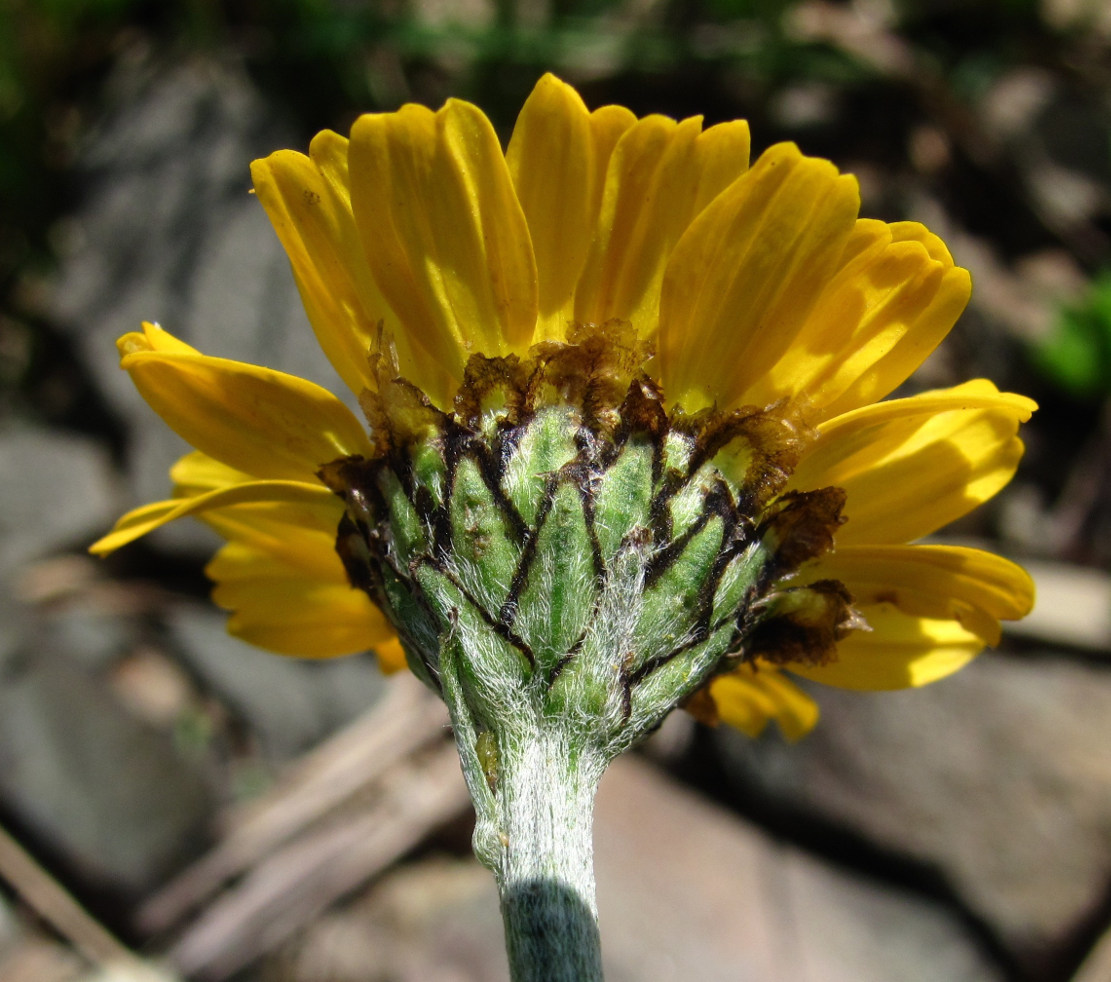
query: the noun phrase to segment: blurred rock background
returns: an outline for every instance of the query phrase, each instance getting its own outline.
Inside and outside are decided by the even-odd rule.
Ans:
[[[597,835],[599,890],[608,979],[836,982],[1105,982],[1111,978],[1111,321],[1111,16],[1104,0],[388,0],[379,4],[337,0],[0,0],[0,981],[13,982],[158,978],[263,982],[482,982],[506,978],[494,885],[468,854],[468,808],[441,714],[408,679],[381,680],[370,656],[313,664],[266,656],[225,636],[201,570],[214,542],[200,527],[171,528],[101,563],[83,551],[127,507],[162,496],[181,443],[141,403],[116,364],[115,337],[153,318],[208,352],[335,381],[312,340],[281,250],[249,188],[248,162],[280,146],[303,148],[319,128],[346,130],[358,112],[462,95],[484,106],[504,135],[538,74],[552,69],[579,87],[588,104],[751,121],[755,150],[787,138],[859,175],[867,216],[926,221],[975,276],[973,306],[911,385],[920,389],[982,375],[1039,400],[1022,471],[1005,494],[948,533],[1030,563],[1042,597],[1037,613],[969,669],[924,691],[879,696],[819,691],[823,722],[797,747],[770,731],[755,741],[676,718],[639,757],[617,763],[601,789]]]

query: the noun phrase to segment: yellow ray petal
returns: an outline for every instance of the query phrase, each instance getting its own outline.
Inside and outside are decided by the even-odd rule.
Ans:
[[[166,331],[157,323],[143,322],[141,332],[129,332],[118,339],[116,344],[121,357],[131,352],[146,351],[154,351],[159,353],[200,355],[199,351]]]
[[[722,409],[734,406],[748,388],[784,357],[838,264],[856,219],[859,197],[855,178],[840,175],[829,161],[803,157],[793,144],[779,144],[766,151],[748,172],[714,200],[688,228],[672,254],[664,276],[660,304],[659,362],[662,380],[669,399],[691,411],[716,402]]]
[[[748,123],[744,120],[736,120],[714,125],[704,131],[697,137],[694,148],[695,194],[686,225],[737,179],[748,170],[751,147],[751,141]]]
[[[228,632],[257,646],[282,654],[314,658],[331,657],[365,651],[396,636],[393,629],[364,593],[349,586],[337,555],[334,576],[326,580],[293,564],[282,562],[241,542],[231,542],[220,550],[205,570],[214,583],[213,600],[232,614],[228,622]]]
[[[438,113],[410,104],[395,113],[363,115],[353,126],[348,156],[353,208],[369,263],[387,300],[401,320],[400,331],[408,332],[420,349],[439,360],[452,378],[460,380],[466,357],[475,352],[493,356],[525,349],[531,341],[537,313],[536,267],[524,215],[514,193],[505,160],[490,122],[475,106],[452,99]],[[433,399],[449,405],[452,392],[428,391]]]
[[[592,134],[594,175],[591,185],[593,192],[590,211],[595,220],[600,212],[606,185],[606,177],[613,152],[622,135],[636,124],[637,118],[631,111],[624,107],[609,104],[593,111],[589,120]]]
[[[953,620],[918,617],[903,613],[890,604],[860,605],[860,611],[872,629],[854,631],[837,645],[837,660],[825,666],[790,665],[790,671],[813,681],[841,688],[860,690],[891,690],[925,685],[945,677],[965,666],[985,646],[982,637]]]
[[[595,239],[576,293],[574,309],[576,321],[599,324],[614,318],[631,321],[641,337],[651,337],[657,329],[660,291],[666,263],[674,246],[699,211],[747,169],[749,148],[748,126],[743,120],[721,125],[702,133],[700,116],[678,122],[662,116],[648,116],[623,132],[610,158]]]
[[[352,213],[347,160],[348,140],[333,132],[324,130],[312,140],[309,157],[284,149],[251,164],[255,188],[288,255],[304,306],[320,345],[350,389],[357,394],[376,385],[367,357],[377,343],[379,323],[393,331],[402,366],[408,370],[416,359],[428,371],[436,361],[423,353],[415,359],[408,335],[396,331],[397,320],[377,286],[370,269]]]
[[[795,470],[788,486],[802,490],[834,485],[843,488],[847,495],[844,513],[848,520],[837,533],[838,545],[908,542],[930,533],[961,516],[994,495],[1011,479],[1024,449],[1016,434],[1019,422],[1028,419],[1036,404],[1022,396],[998,392],[989,381],[978,380],[953,388],[877,404],[838,417],[819,426],[819,438]]]
[[[185,440],[212,457],[259,478],[311,480],[317,468],[342,456],[370,453],[370,445],[362,425],[334,395],[319,386],[291,375],[243,363],[201,355],[139,347],[134,334],[121,339],[122,364],[149,405]]]
[[[916,223],[887,224],[871,220],[858,220],[836,270],[794,340],[768,373],[754,380],[739,401],[763,406],[784,398],[800,396],[826,419],[881,399],[904,381],[947,334],[966,304],[971,291],[968,271],[955,267],[942,242]]]
[[[438,116],[442,144],[458,175],[471,212],[477,216],[478,242],[482,248],[481,272],[488,278],[491,297],[480,311],[499,323],[502,341],[510,350],[524,350],[531,343],[537,312],[537,276],[534,255],[524,215],[517,199],[497,136],[487,117],[475,105],[459,100],[449,100]]]
[[[253,480],[250,475],[220,462],[199,451],[191,451],[180,458],[170,469],[170,477],[175,487],[175,497],[189,497],[230,485],[242,483]]]
[[[209,510],[242,504],[284,502],[312,507],[327,506],[328,499],[336,500],[330,491],[322,485],[293,481],[270,480],[250,482],[223,487],[194,497],[157,502],[132,510],[119,519],[111,532],[90,546],[90,552],[97,555],[106,555],[169,522],[188,516],[199,516]]]
[[[1034,583],[1025,570],[1004,558],[976,549],[943,545],[873,546],[841,547],[808,565],[802,574],[813,579],[837,579],[846,585],[857,604],[891,603],[906,615],[956,621],[992,646],[999,642],[999,620],[1019,620],[1032,610],[1034,599]]]
[[[386,674],[391,674],[408,668],[407,659],[403,648],[398,638],[394,637],[385,641],[377,642],[373,648],[378,660],[379,669]]]
[[[541,78],[526,101],[517,120],[505,155],[511,180],[526,219],[535,255],[538,279],[539,320],[534,340],[564,335],[563,320],[589,248],[593,231],[596,171],[594,160],[594,135],[589,112],[575,90],[548,73]]]
[[[811,731],[819,719],[818,706],[810,697],[772,666],[761,665],[757,667],[746,664],[729,673],[716,677],[710,685],[710,693],[721,721],[733,726],[752,738],[759,736],[769,721],[775,720],[786,739],[793,743]]]
[[[590,113],[589,120],[592,149],[592,171],[589,182],[590,194],[587,204],[588,227],[586,245],[590,247],[596,233],[610,159],[621,136],[637,123],[635,115],[624,107],[609,105],[600,108]],[[560,312],[538,321],[534,341],[547,339],[562,340],[575,318],[575,292],[578,288],[577,280],[570,295]]]
[[[838,390],[846,379],[853,378],[852,383],[823,409],[825,418],[836,416],[885,397],[912,374],[947,334],[967,304],[972,289],[968,271],[953,265],[951,256],[942,241],[918,223],[901,222],[891,225],[893,251],[905,245],[922,246],[935,265],[918,286],[922,292],[918,298],[921,308],[914,310],[914,283],[888,294],[884,316],[891,321],[886,330],[869,340],[863,360],[875,358],[873,363],[857,375],[856,370],[864,365],[861,360],[852,359],[833,378],[824,397]],[[940,276],[935,292],[926,296],[939,270]],[[899,333],[900,323],[906,323],[906,332]],[[874,326],[884,323],[876,316]]]
[[[344,505],[336,495],[318,496],[314,494],[310,500],[297,502],[266,500],[206,508],[195,516],[212,528],[225,539],[239,541],[280,560],[297,564],[307,572],[312,571],[325,578],[334,576],[338,559],[335,547],[337,529],[344,512]],[[175,498],[190,498],[249,482],[251,477],[195,451],[182,457],[171,469]]]
[[[655,183],[661,161],[673,139],[687,146],[701,127],[700,119],[686,120],[681,133],[677,122],[664,116],[652,115],[638,121],[621,135],[609,160],[595,240],[577,290],[574,309],[576,321],[600,324],[613,317],[628,317],[638,289],[643,287],[659,257],[650,255],[654,245],[652,223],[639,220],[660,210],[662,206],[655,195]]]
[[[326,578],[333,577],[343,569],[336,548],[336,531],[344,511],[342,502],[333,495],[333,502],[322,502],[315,505],[274,502],[248,504],[209,510],[197,516],[226,540],[240,542],[277,560],[296,564],[305,574]]]
[[[379,322],[393,317],[375,284],[361,246],[351,210],[346,177],[346,139],[325,130],[312,141],[312,158],[284,149],[252,164],[251,170],[256,195],[262,203],[289,258],[306,312],[322,349],[349,388],[357,394],[375,385],[368,358]]]

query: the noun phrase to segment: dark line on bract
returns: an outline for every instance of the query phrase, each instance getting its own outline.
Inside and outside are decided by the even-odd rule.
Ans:
[[[528,527],[521,514],[506,494],[500,483],[502,468],[489,448],[478,439],[472,439],[467,448],[468,454],[478,468],[481,477],[496,505],[502,512],[509,530],[519,546],[526,542],[529,531]]]
[[[596,527],[595,516],[595,496],[596,492],[594,470],[588,463],[584,462],[571,469],[566,465],[564,471],[574,480],[578,490],[586,529],[590,543],[594,572],[599,582],[599,590],[604,587],[607,572]]]
[[[510,586],[507,596],[499,612],[499,616],[506,626],[514,622],[521,595],[527,585],[529,574],[535,557],[542,528],[550,512],[559,483],[557,475],[553,474],[548,477],[543,498],[538,509],[535,527],[530,531],[526,530],[526,538]]]
[[[448,508],[437,504],[427,486],[422,485],[417,489],[414,507],[419,517],[426,523],[430,530],[430,546],[432,554],[439,560],[446,560],[452,550],[453,535]]]
[[[644,581],[644,590],[650,589],[663,573],[670,569],[682,554],[695,536],[705,529],[714,513],[710,511],[703,511],[691,526],[678,538],[670,542],[666,546],[654,553],[648,561]]]
[[[574,659],[581,651],[586,639],[587,633],[585,629],[573,644],[568,651],[553,667],[547,679],[546,686],[549,689],[553,686],[563,671]]]
[[[669,473],[663,476],[659,487],[654,494],[649,507],[648,523],[653,535],[653,542],[660,548],[665,548],[672,537],[673,522],[670,510],[670,504],[682,483],[678,474]]]
[[[461,584],[451,571],[430,558],[417,561],[428,565],[452,584],[473,608],[484,622],[505,642],[520,652],[524,656],[531,668],[535,669],[535,656],[529,645],[509,628],[486,610],[462,583]]]

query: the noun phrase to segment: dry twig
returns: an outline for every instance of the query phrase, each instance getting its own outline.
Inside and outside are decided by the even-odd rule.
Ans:
[[[29,906],[90,962],[106,975],[127,979],[131,982],[166,982],[165,976],[141,960],[120,942],[97,921],[45,870],[4,829],[0,828],[0,875]]]
[[[146,931],[165,931],[176,926],[192,911],[204,907],[200,914],[175,930],[166,958],[187,977],[223,980],[281,943],[335,901],[347,895],[423,841],[434,830],[466,810],[468,799],[454,746],[445,739],[445,708],[412,678],[393,679],[391,693],[378,708],[307,755],[264,797],[230,815],[226,837],[210,852],[149,901],[138,916]]]

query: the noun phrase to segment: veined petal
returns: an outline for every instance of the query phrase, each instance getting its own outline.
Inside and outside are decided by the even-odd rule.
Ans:
[[[594,177],[591,183],[594,193],[589,207],[595,221],[601,209],[603,195],[607,186],[606,177],[614,149],[623,135],[636,124],[637,118],[631,111],[624,107],[609,104],[591,112],[589,120],[591,128],[593,148]]]
[[[298,564],[308,572],[314,567],[317,573],[326,578],[333,576],[337,559],[335,548],[336,531],[344,513],[344,504],[334,494],[319,496],[314,494],[308,502],[264,500],[206,508],[196,516],[228,541],[240,541],[278,559]],[[175,499],[191,498],[217,490],[251,482],[250,476],[227,466],[195,450],[182,457],[171,469]]]
[[[621,135],[609,160],[595,239],[577,289],[574,308],[576,321],[600,324],[613,317],[628,317],[639,289],[643,288],[659,258],[650,254],[656,245],[650,216],[661,207],[655,195],[655,183],[660,165],[673,139],[687,145],[702,125],[699,119],[688,120],[680,134],[678,122],[664,116],[652,115],[638,121]]]
[[[452,99],[438,113],[410,104],[395,113],[363,115],[354,123],[348,155],[354,213],[368,260],[381,289],[407,332],[421,350],[439,358],[451,379],[461,380],[464,362],[472,352],[495,356],[525,349],[531,341],[537,313],[536,268],[524,214],[516,198],[498,140],[487,118],[471,104]],[[452,391],[428,391],[431,398],[449,406]],[[419,376],[412,380],[423,386],[428,384]]]
[[[691,412],[713,403],[726,410],[737,404],[747,390],[785,356],[842,256],[860,205],[856,179],[839,173],[828,161],[804,157],[793,144],[779,144],[766,151],[751,169],[706,207],[677,243],[664,275],[660,303],[659,363],[662,382],[670,400]]]
[[[280,502],[261,502],[209,510],[197,516],[226,540],[240,542],[279,561],[294,563],[308,575],[334,579],[336,568],[343,570],[335,547],[336,532],[343,515],[343,503],[333,495],[333,501],[321,501],[315,504]]]
[[[526,219],[535,255],[538,279],[539,322],[533,340],[562,337],[564,332],[563,320],[584,263],[594,229],[597,174],[594,159],[594,135],[590,114],[575,90],[548,73],[536,85],[520,112],[505,155],[512,183]]]
[[[130,511],[119,519],[111,532],[93,544],[89,550],[95,555],[106,555],[169,522],[188,516],[199,516],[209,510],[244,504],[281,502],[311,506],[321,506],[328,498],[334,498],[331,492],[322,485],[294,481],[269,480],[255,481],[227,486],[193,497],[156,502]]]
[[[169,473],[174,486],[174,497],[190,497],[223,487],[247,482],[253,480],[249,474],[231,467],[199,451],[190,451],[173,464]]]
[[[890,225],[872,220],[858,220],[842,255],[840,267],[829,280],[793,342],[767,374],[755,379],[739,399],[746,404],[767,405],[780,399],[801,397],[810,408],[820,410],[820,418],[828,418],[880,400],[905,380],[946,335],[967,304],[971,282],[966,271],[955,266],[943,243],[919,224],[907,222]]]
[[[769,721],[775,720],[786,739],[793,743],[811,731],[819,719],[818,706],[809,696],[772,666],[743,664],[733,671],[716,677],[710,684],[710,694],[720,720],[738,729],[753,739],[760,735]]]
[[[701,116],[677,122],[662,116],[648,116],[623,132],[609,160],[596,236],[576,293],[574,311],[577,322],[602,323],[613,318],[630,321],[641,337],[653,337],[658,326],[660,290],[666,264],[676,243],[701,209],[748,169],[749,132],[744,120],[720,125],[703,132]]]
[[[848,522],[837,531],[838,545],[908,542],[928,534],[963,515],[998,492],[1012,477],[1024,448],[1016,434],[1019,423],[1028,419],[1036,404],[1015,394],[1001,393],[987,380],[976,380],[957,387],[885,402],[848,413],[820,425],[818,438],[791,476],[789,488],[810,489],[834,485],[846,491],[844,513]]]
[[[981,637],[955,620],[918,617],[902,612],[890,604],[882,603],[874,605],[860,605],[859,609],[872,630],[856,630],[837,644],[837,660],[822,666],[790,665],[790,671],[813,681],[841,688],[860,690],[891,690],[925,685],[950,675],[966,665],[986,645]]]
[[[308,317],[323,351],[354,394],[376,385],[368,357],[376,342],[377,324],[395,319],[372,277],[352,214],[347,173],[347,140],[331,131],[320,132],[312,141],[309,156],[283,149],[251,164],[255,193],[263,205],[288,256]]]
[[[180,353],[139,344],[140,334],[121,338],[121,366],[126,369],[145,400],[183,439],[210,456],[257,478],[309,480],[320,466],[340,457],[372,452],[363,426],[337,397],[311,382],[266,368],[194,353]]]
[[[574,321],[574,294],[597,227],[609,161],[621,136],[636,123],[636,116],[626,108],[612,105],[602,107],[586,115],[588,172],[581,174],[579,162],[541,142],[545,138],[551,141],[551,134],[535,123],[538,109],[552,110],[558,102],[564,126],[575,133],[553,141],[562,148],[564,140],[581,140],[578,96],[570,88],[545,75],[522,112],[506,155],[517,191],[527,217],[536,252],[540,297],[540,312],[532,340],[564,340],[569,325]],[[534,97],[539,100],[535,109],[531,107]],[[522,130],[522,120],[529,124]]]
[[[305,569],[300,564],[285,562],[236,540],[223,547],[205,569],[215,585],[212,596],[217,604],[233,613],[228,622],[228,632],[257,646],[282,654],[316,658],[337,656],[367,650],[382,642],[387,644],[396,636],[391,626],[363,592],[350,587],[335,549],[333,577],[325,579],[318,575],[319,556]]]
[[[535,259],[525,218],[516,196],[497,136],[487,117],[475,105],[459,100],[449,100],[438,116],[442,144],[457,172],[471,212],[477,216],[478,243],[483,247],[481,270],[488,278],[490,297],[481,312],[494,318],[501,328],[501,337],[509,350],[525,350],[531,342],[537,313],[537,277]]]
[[[1034,583],[1024,569],[1006,559],[978,549],[945,545],[842,547],[815,560],[802,571],[807,578],[840,580],[848,589],[857,604],[891,603],[905,614],[934,619],[954,620],[992,646],[999,642],[999,620],[1017,620],[1029,614],[1034,602]]]
[[[966,306],[971,292],[971,280],[967,270],[954,265],[944,242],[916,222],[901,222],[891,225],[893,262],[897,250],[908,245],[921,246],[934,264],[923,276],[887,292],[882,313],[878,310],[871,320],[868,334],[860,336],[866,350],[862,356],[847,359],[834,376],[824,383],[825,390],[820,399],[836,393],[845,381],[852,379],[852,383],[822,408],[824,417],[829,418],[882,399],[909,377],[948,333]],[[936,276],[936,291],[930,292]],[[916,302],[922,306],[916,310],[912,305]],[[872,335],[877,326],[884,329]]]
[[[288,628],[291,613],[300,620],[284,635],[266,629],[261,622],[274,611],[266,606],[275,600],[274,592],[262,585],[256,593],[248,586],[225,586],[227,605],[242,609],[238,636],[268,642],[261,646],[291,654],[338,654],[374,647],[382,670],[389,673],[406,667],[405,655],[396,637],[376,641],[368,626],[378,632],[378,611],[366,612],[368,598],[353,599],[344,568],[335,547],[335,534],[345,506],[333,493],[321,496],[315,486],[306,500],[290,501],[263,500],[240,504],[234,503],[236,496],[209,497],[207,507],[193,513],[234,545],[208,571],[230,584],[239,574],[248,577],[279,571],[279,579],[301,579],[304,590],[298,600],[312,599],[312,616],[306,620],[294,611],[283,611],[277,619]],[[196,496],[248,483],[250,477],[196,451],[183,456],[170,471],[177,495]],[[327,611],[340,622],[320,624]]]

